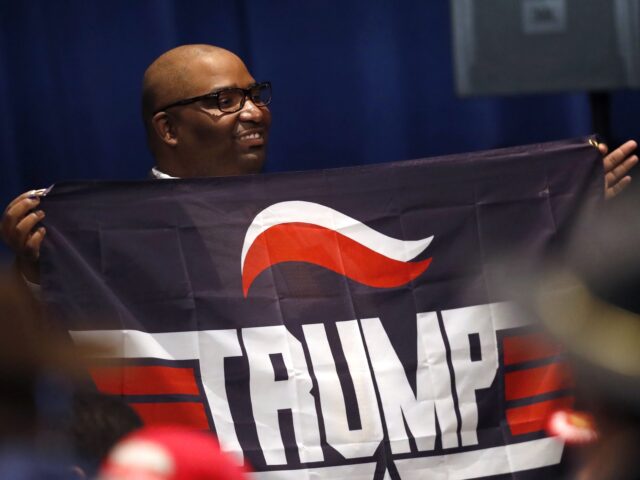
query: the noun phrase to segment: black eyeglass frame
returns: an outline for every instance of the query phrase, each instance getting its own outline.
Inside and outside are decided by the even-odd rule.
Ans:
[[[225,113],[235,113],[243,108],[247,98],[253,90],[260,87],[267,86],[270,94],[268,101],[256,105],[260,107],[269,105],[271,101],[271,90],[272,92],[271,82],[267,81],[254,84],[245,89],[237,87],[231,87],[222,89],[202,95],[180,100],[165,106],[155,111],[154,115],[173,107],[188,105],[203,100],[215,100],[216,104],[216,108]],[[230,91],[241,91],[243,96],[238,108],[232,111],[226,111],[221,109],[218,103],[218,99],[219,95]],[[252,103],[255,100],[251,99]]]

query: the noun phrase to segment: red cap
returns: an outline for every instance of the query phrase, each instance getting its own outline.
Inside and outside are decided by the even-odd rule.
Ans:
[[[237,464],[232,456],[221,451],[218,442],[212,434],[177,426],[156,426],[143,428],[126,437],[116,445],[101,468],[99,476],[99,480],[243,480],[247,478],[245,470]]]

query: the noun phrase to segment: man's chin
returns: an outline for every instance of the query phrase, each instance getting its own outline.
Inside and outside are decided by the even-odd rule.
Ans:
[[[261,151],[255,152],[247,152],[242,154],[239,159],[238,166],[238,173],[239,175],[260,173],[262,171],[265,161],[265,157],[263,148]]]

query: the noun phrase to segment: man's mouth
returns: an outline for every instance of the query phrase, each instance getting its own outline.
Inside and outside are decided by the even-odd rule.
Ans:
[[[236,136],[237,141],[241,144],[249,147],[254,146],[261,146],[265,144],[264,133],[261,131],[256,131],[252,131],[244,132]]]

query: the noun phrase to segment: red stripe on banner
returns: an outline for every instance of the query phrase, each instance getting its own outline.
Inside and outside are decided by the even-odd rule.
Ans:
[[[562,352],[557,343],[554,342],[545,335],[541,333],[536,333],[519,336],[508,336],[503,339],[503,356],[505,365],[510,365],[552,357],[557,355]]]
[[[570,388],[574,386],[573,379],[569,367],[563,362],[512,372],[505,373],[505,399],[510,400],[521,399],[555,391]]]
[[[130,366],[126,367],[90,367],[90,373],[99,391],[109,394],[126,395],[162,395],[173,394],[196,395],[200,394],[192,368],[157,366]]]
[[[335,231],[315,225],[303,223],[288,223],[274,226],[259,235],[251,246],[246,256],[243,268],[243,291],[246,298],[251,284],[260,273],[271,266],[283,262],[306,262],[319,265],[365,285],[381,288],[390,288],[406,284],[424,272],[431,263],[431,258],[416,262],[403,262],[386,257]]]
[[[173,403],[130,403],[130,406],[135,409],[142,419],[145,425],[165,425],[170,424],[177,425],[181,425],[204,430],[209,430],[209,425],[204,407],[201,403],[191,402],[175,402]]]
[[[545,429],[548,420],[551,414],[558,410],[572,407],[574,402],[574,397],[562,397],[562,398],[541,402],[535,404],[507,409],[506,416],[508,424],[513,435],[521,435],[541,431]]]

